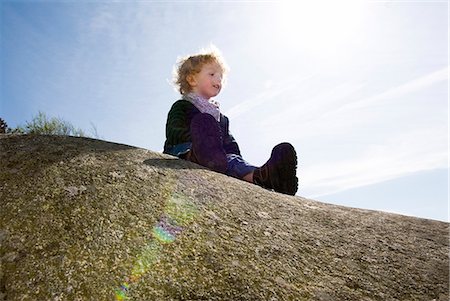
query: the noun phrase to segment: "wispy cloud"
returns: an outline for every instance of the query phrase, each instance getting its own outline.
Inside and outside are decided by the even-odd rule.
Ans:
[[[447,127],[441,127],[418,130],[405,134],[401,134],[391,137],[384,145],[369,145],[364,152],[357,154],[353,157],[345,160],[325,162],[319,165],[310,165],[302,171],[303,185],[309,197],[318,197],[358,187],[382,182],[417,172],[442,168],[446,168],[448,163],[447,142],[442,138],[447,136]]]
[[[404,96],[423,90],[435,84],[447,81],[449,69],[446,67],[436,71],[425,75],[401,85],[389,88],[377,94],[361,98],[358,98],[357,93],[367,86],[367,83],[359,82],[350,82],[337,85],[306,99],[301,96],[297,95],[292,105],[269,118],[266,118],[262,126],[270,127],[274,125],[284,124],[287,121],[297,123],[300,128],[309,129],[301,132],[304,134],[310,133],[314,135],[318,134],[313,129],[317,130],[320,128],[329,131],[335,131],[338,129],[347,130],[359,120],[366,122],[374,118],[372,106],[386,106],[386,110],[391,110],[394,105],[404,100]],[[334,121],[335,127],[329,127],[330,121]],[[407,111],[408,107],[403,109]]]
[[[354,94],[364,88],[365,84],[360,82],[354,83],[346,82],[321,90],[316,94],[308,97],[308,91],[309,87],[305,86],[300,89],[304,95],[298,92],[298,85],[294,92],[297,94],[290,96],[294,101],[290,106],[266,119],[262,124],[264,126],[270,127],[277,124],[283,123],[287,120],[293,121],[299,121],[303,124],[310,122],[314,122],[323,115],[328,112],[335,111],[353,101],[354,101]]]
[[[285,81],[281,81],[281,84],[272,86],[272,85],[266,90],[249,99],[242,102],[226,111],[225,113],[228,117],[233,118],[237,117],[269,101],[276,101],[277,97],[284,93],[289,92],[287,91],[295,90],[298,85],[313,78],[314,74],[306,76],[292,79]]]
[[[448,167],[448,131],[447,124],[443,111],[444,99],[422,99],[418,94],[437,84],[444,82],[448,79],[448,68],[446,67],[380,93],[357,100],[355,96],[366,85],[357,83],[337,85],[330,93],[322,92],[310,100],[311,104],[307,105],[303,103],[267,120],[264,126],[270,131],[279,132],[281,127],[292,127],[293,121],[297,130],[291,137],[307,148],[321,148],[325,145],[329,145],[329,158],[312,157],[301,172],[302,181],[305,193],[312,198],[366,185],[378,183],[417,172]]]
[[[390,88],[383,92],[355,102],[350,103],[338,109],[341,110],[346,110],[355,109],[368,106],[376,103],[378,105],[382,102],[391,99],[399,98],[405,95],[420,91],[433,85],[440,82],[448,81],[448,77],[449,71],[448,66],[441,69],[418,78],[396,87]]]

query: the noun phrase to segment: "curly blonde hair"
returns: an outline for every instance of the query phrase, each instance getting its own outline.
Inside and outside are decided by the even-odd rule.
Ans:
[[[226,63],[221,55],[219,50],[215,46],[210,46],[209,49],[196,54],[180,58],[177,61],[177,63],[174,68],[173,77],[173,83],[176,89],[183,95],[191,92],[192,88],[187,79],[189,75],[194,75],[200,72],[202,68],[205,64],[216,63],[222,68],[223,83],[225,83],[225,76],[228,71]]]

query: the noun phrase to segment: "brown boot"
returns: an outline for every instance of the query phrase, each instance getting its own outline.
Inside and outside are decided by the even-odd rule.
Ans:
[[[221,173],[225,173],[227,169],[227,157],[222,145],[222,135],[220,127],[217,121],[211,115],[204,113],[200,113],[195,115],[191,122],[191,129],[192,148],[190,158],[190,160],[217,172]]]
[[[268,189],[272,189],[278,192],[294,196],[298,188],[298,179],[296,176],[297,156],[294,147],[288,143],[281,143],[273,148],[270,159],[265,164],[259,168],[255,169],[253,176],[253,182],[258,185]]]

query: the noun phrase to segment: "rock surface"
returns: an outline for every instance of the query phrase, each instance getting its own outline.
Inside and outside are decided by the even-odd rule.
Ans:
[[[197,165],[147,150],[85,138],[46,136],[14,136],[0,135],[0,258],[0,300],[325,300],[449,300],[449,223],[372,211],[335,206],[301,198],[283,195],[207,170]]]

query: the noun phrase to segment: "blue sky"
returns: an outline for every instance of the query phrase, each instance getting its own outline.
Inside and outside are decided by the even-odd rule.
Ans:
[[[1,86],[0,115],[12,127],[22,124],[42,110],[50,116],[60,117],[89,132],[93,123],[102,139],[158,151],[162,150],[167,112],[179,94],[171,87],[172,69],[178,57],[193,53],[212,43],[221,50],[230,68],[226,86],[217,98],[223,111],[231,119],[231,131],[238,141],[244,157],[257,166],[268,160],[273,145],[283,141],[290,141],[298,150],[300,187],[298,195],[326,202],[448,221],[448,21],[449,9],[447,1],[366,1],[362,0],[266,1],[3,1],[1,5]]]

